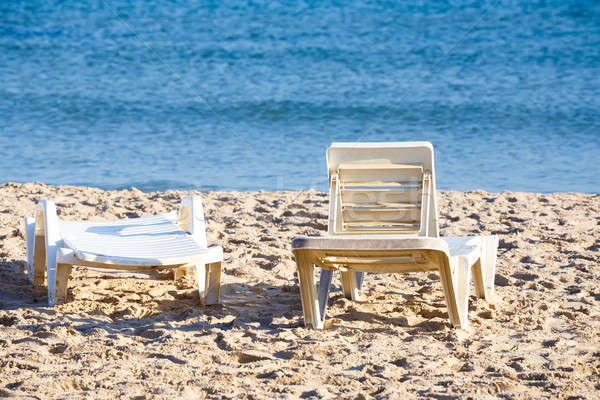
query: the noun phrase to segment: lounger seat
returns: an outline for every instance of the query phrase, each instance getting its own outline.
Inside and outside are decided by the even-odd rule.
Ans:
[[[125,219],[107,222],[73,222],[59,221],[62,239],[67,247],[73,249],[75,256],[81,260],[106,264],[114,264],[126,266],[149,266],[153,267],[199,263],[210,263],[222,260],[222,249],[218,247],[204,248],[177,225],[177,212],[142,218]]]

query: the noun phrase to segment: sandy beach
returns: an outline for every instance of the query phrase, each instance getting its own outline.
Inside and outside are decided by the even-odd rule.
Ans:
[[[305,330],[290,242],[297,235],[324,235],[327,227],[327,194],[319,192],[144,192],[134,189],[107,192],[96,188],[9,183],[0,186],[0,397],[43,398],[338,398],[357,399],[380,398],[598,398],[600,389],[600,195],[572,193],[555,194],[439,191],[440,228],[443,235],[494,234],[500,236],[494,305],[471,295],[469,332],[450,328],[440,282],[436,274],[366,275],[363,302],[345,300],[336,275],[328,313],[331,323],[325,331]],[[27,284],[23,217],[33,215],[37,200],[54,199],[61,220],[102,220],[151,215],[176,209],[183,195],[199,195],[204,202],[209,244],[219,244],[225,251],[221,306],[200,307],[195,284],[189,276],[175,281],[170,270],[152,275],[110,274],[74,267],[66,304],[47,308],[46,288]]]

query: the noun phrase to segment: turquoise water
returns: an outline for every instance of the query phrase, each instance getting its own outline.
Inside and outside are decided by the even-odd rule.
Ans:
[[[40,181],[51,184],[91,185],[109,189],[133,186],[146,190],[197,188],[201,190],[326,189],[325,150],[331,141],[429,140],[435,145],[439,189],[600,192],[600,1],[443,1],[389,2],[354,1],[342,6],[336,2],[262,2],[144,1],[100,0],[84,6],[77,1],[1,1],[0,10],[0,181]]]

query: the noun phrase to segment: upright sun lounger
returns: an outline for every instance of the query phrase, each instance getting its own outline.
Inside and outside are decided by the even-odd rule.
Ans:
[[[187,268],[195,267],[200,296],[200,302],[204,305],[217,304],[219,300],[221,266],[223,252],[220,246],[207,247],[203,210],[200,198],[188,196],[182,200],[179,211],[150,217],[126,219],[109,222],[68,222],[58,220],[54,202],[47,200],[40,201],[37,206],[35,218],[25,218],[28,260],[28,279],[35,285],[43,285],[46,271],[49,305],[65,302],[69,277],[73,265],[112,270],[144,271],[174,268],[176,278],[186,272]]]
[[[404,142],[400,143],[333,143],[326,153],[329,176],[329,210],[328,233],[326,237],[296,237],[291,244],[296,260],[305,326],[323,329],[333,270],[339,271],[345,297],[358,301],[364,273],[397,273],[437,271],[440,275],[451,324],[464,329],[468,328],[468,307],[470,280],[472,274],[478,296],[489,300],[493,297],[496,254],[499,239],[495,236],[457,237],[439,237],[433,146],[427,142]],[[315,281],[315,266],[321,268],[319,283]]]

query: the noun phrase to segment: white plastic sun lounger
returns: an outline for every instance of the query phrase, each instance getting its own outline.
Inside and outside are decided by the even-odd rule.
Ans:
[[[298,237],[293,240],[291,247],[296,259],[305,326],[323,329],[333,270],[340,271],[343,290],[346,297],[358,301],[364,273],[401,273],[425,271],[439,271],[450,321],[454,327],[468,328],[468,309],[469,289],[472,272],[477,295],[490,301],[493,295],[498,238],[494,236],[462,237],[439,237],[434,168],[433,146],[427,142],[405,142],[401,143],[333,143],[326,153],[329,175],[329,220],[327,237]],[[321,268],[318,286],[315,277],[315,265]]]
[[[220,246],[207,247],[203,210],[201,198],[187,196],[182,201],[178,213],[174,212],[149,217],[126,219],[108,222],[68,222],[58,220],[54,202],[47,200],[40,201],[37,206],[35,218],[25,218],[28,259],[28,280],[35,285],[44,285],[44,270],[47,276],[48,302],[51,306],[65,301],[70,273],[73,265],[112,270],[144,271],[174,268],[176,279],[190,267],[195,267],[201,302],[204,306],[219,303],[221,264],[224,252]]]

